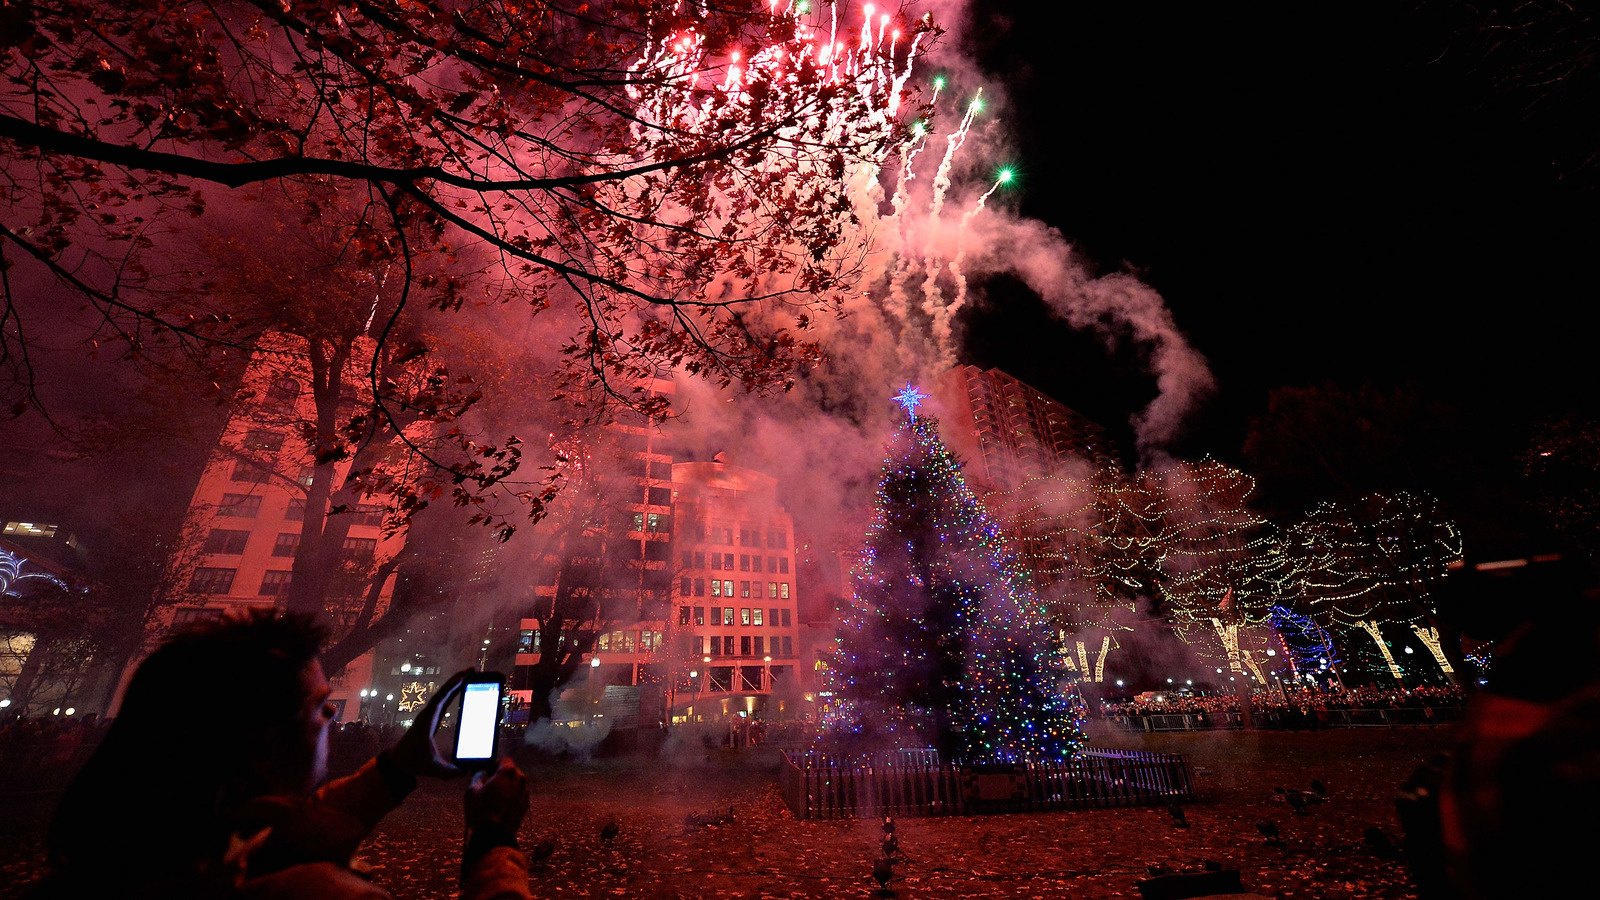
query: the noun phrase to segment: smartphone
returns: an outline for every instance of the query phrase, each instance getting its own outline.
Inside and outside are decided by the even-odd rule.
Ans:
[[[498,759],[497,747],[506,683],[502,673],[482,672],[470,675],[463,686],[456,719],[457,723],[453,756],[454,763],[465,770],[493,768]]]

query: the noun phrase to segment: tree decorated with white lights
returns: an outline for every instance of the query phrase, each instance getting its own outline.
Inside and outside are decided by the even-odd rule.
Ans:
[[[1047,616],[1011,546],[959,473],[959,466],[938,436],[935,420],[915,412],[924,396],[909,385],[896,398],[909,414],[891,444],[851,601],[843,616],[838,650],[831,673],[835,697],[827,718],[835,729],[892,743],[931,742],[942,751],[972,762],[1069,757],[1083,746],[1082,701],[1067,680]]]
[[[1462,559],[1462,535],[1435,498],[1424,494],[1401,492],[1391,496],[1372,494],[1351,503],[1321,503],[1288,531],[1284,543],[1295,573],[1292,591],[1317,623],[1337,634],[1362,636],[1349,644],[1376,653],[1380,659],[1363,666],[1370,670],[1386,670],[1397,682],[1404,683],[1403,667],[1390,646],[1394,635],[1409,632],[1420,642],[1445,676],[1454,682],[1456,674],[1440,637],[1435,592],[1451,564]]]
[[[1269,523],[1249,506],[1255,481],[1238,470],[1210,458],[1194,463],[1182,462],[1145,475],[1142,482],[1158,501],[1161,525],[1154,544],[1158,551],[1161,594],[1176,632],[1202,655],[1225,661],[1231,676],[1242,683],[1247,676],[1263,682],[1261,660],[1267,648],[1265,630],[1258,627],[1267,621],[1282,569]]]

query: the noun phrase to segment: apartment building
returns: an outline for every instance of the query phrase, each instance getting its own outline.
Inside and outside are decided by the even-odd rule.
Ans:
[[[278,608],[285,600],[306,514],[308,492],[318,471],[300,424],[314,419],[303,346],[295,337],[271,336],[248,364],[235,405],[189,503],[184,541],[169,564],[187,572],[180,586],[156,607],[146,629],[147,651],[174,629],[194,621],[218,619],[230,611]],[[350,622],[370,586],[364,577],[401,549],[405,533],[383,534],[384,508],[375,504],[360,504],[344,515],[348,525],[338,561],[339,570],[325,615],[335,635]],[[361,693],[372,679],[370,652],[331,677],[333,703],[340,708],[340,721],[353,721],[360,713]],[[373,351],[372,341],[363,338],[347,367],[346,383],[359,386]],[[392,572],[381,587],[377,614],[386,610],[394,588]],[[349,462],[333,466],[334,489],[348,475]]]
[[[1029,479],[1054,475],[1073,460],[1086,460],[1095,465],[1111,463],[1115,455],[1103,428],[1065,405],[999,369],[984,370],[967,364],[947,371],[936,381],[933,391],[939,413],[941,439],[967,465],[963,473],[969,484],[984,492],[1011,490]]]

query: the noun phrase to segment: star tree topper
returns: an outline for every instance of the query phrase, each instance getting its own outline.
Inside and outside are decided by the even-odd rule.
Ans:
[[[900,392],[891,398],[897,402],[911,415],[915,416],[918,408],[930,395],[924,394],[908,382]]]

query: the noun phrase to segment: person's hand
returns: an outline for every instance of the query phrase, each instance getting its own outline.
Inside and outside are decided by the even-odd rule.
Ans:
[[[480,771],[473,775],[464,797],[464,820],[469,831],[475,832],[487,826],[496,826],[512,837],[518,832],[529,806],[529,796],[525,774],[508,758],[502,758],[493,773]]]
[[[440,754],[433,738],[449,700],[461,691],[466,677],[475,671],[469,668],[455,674],[434,692],[414,721],[389,752],[389,757],[397,770],[415,777],[427,776],[448,779],[465,773]]]

